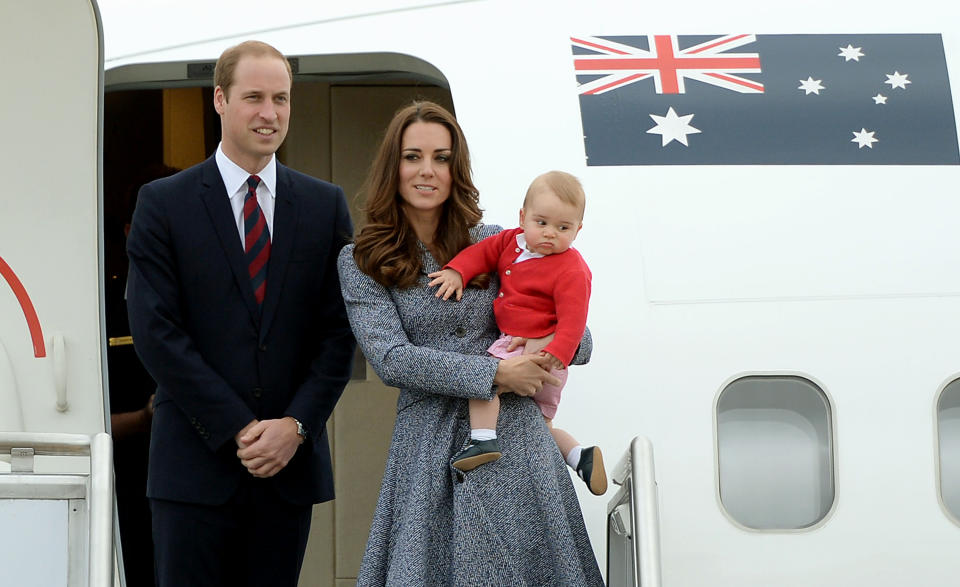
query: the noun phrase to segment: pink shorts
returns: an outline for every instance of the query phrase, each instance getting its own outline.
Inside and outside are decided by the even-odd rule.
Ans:
[[[533,396],[534,401],[538,404],[543,415],[547,418],[552,420],[556,414],[561,395],[561,391],[566,382],[568,369],[551,369],[550,373],[561,380],[559,386],[545,384],[542,389]],[[513,337],[510,335],[502,334],[486,351],[493,356],[503,359],[521,355],[525,346],[520,346],[510,352],[506,350]]]

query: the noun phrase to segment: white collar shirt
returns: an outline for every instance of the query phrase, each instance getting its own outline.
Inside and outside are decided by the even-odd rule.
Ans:
[[[248,188],[246,183],[250,174],[228,158],[223,152],[221,143],[217,149],[215,157],[217,165],[223,181],[237,227],[241,245],[245,247],[245,231],[243,217],[243,204]],[[257,199],[269,230],[271,242],[273,238],[273,222],[276,194],[276,158],[274,154],[265,167],[256,174],[261,180],[257,190]]]
[[[524,233],[518,233],[515,238],[518,246],[522,251],[520,255],[514,260],[514,263],[519,263],[530,259],[543,258],[545,255],[528,250]]]

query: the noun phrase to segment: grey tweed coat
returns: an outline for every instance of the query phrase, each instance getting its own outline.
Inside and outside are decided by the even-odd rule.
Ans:
[[[407,289],[385,288],[357,269],[350,244],[340,252],[338,264],[342,292],[358,344],[384,383],[400,388],[396,422],[380,493],[358,579],[358,586],[603,586],[603,581],[586,532],[579,504],[564,462],[533,400],[511,394],[502,395],[498,429],[503,456],[464,475],[450,466],[450,458],[470,436],[466,398],[490,398],[497,361],[484,352],[498,335],[491,306],[498,289],[496,277],[487,290],[467,289],[461,302],[436,299],[425,275],[440,268],[421,244],[425,270],[417,287]],[[588,331],[573,363],[586,363],[593,347]],[[476,240],[499,232],[500,226],[483,226],[473,232]]]

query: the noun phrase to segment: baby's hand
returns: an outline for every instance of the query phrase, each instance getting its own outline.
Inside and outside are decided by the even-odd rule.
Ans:
[[[514,350],[519,347],[526,347],[528,340],[526,337],[513,336],[510,342],[507,347],[506,351],[510,352]],[[531,354],[524,350],[522,354]]]
[[[541,351],[555,338],[555,333],[551,333],[546,336],[540,338],[522,339],[521,344],[525,344],[525,348],[522,354],[541,354]],[[518,341],[518,337],[514,337],[514,341]],[[509,347],[507,351],[511,350]]]
[[[442,269],[442,270],[432,273],[427,276],[433,279],[428,285],[430,287],[439,286],[435,296],[447,300],[455,293],[458,301],[462,299],[463,283],[461,275],[456,271],[452,269]]]
[[[557,358],[551,354],[545,351],[541,351],[539,355],[548,358],[550,363],[550,367],[553,369],[561,370],[565,368],[562,362]]]

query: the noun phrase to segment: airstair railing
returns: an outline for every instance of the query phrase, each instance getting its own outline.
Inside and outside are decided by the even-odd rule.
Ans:
[[[637,435],[612,471],[612,481],[620,487],[608,504],[607,579],[609,587],[661,587],[661,571],[659,525],[659,506],[652,443],[645,437]]]
[[[114,585],[113,528],[113,481],[112,440],[107,433],[93,435],[46,433],[0,432],[0,456],[9,455],[10,473],[0,474],[0,499],[85,499],[87,506],[86,531],[77,536],[72,528],[68,544],[71,572],[76,570],[75,565],[86,568],[85,578],[71,573],[68,585],[84,585],[88,587],[105,587]],[[89,476],[69,473],[38,473],[35,468],[37,456],[89,456]],[[76,559],[86,554],[86,561]]]

